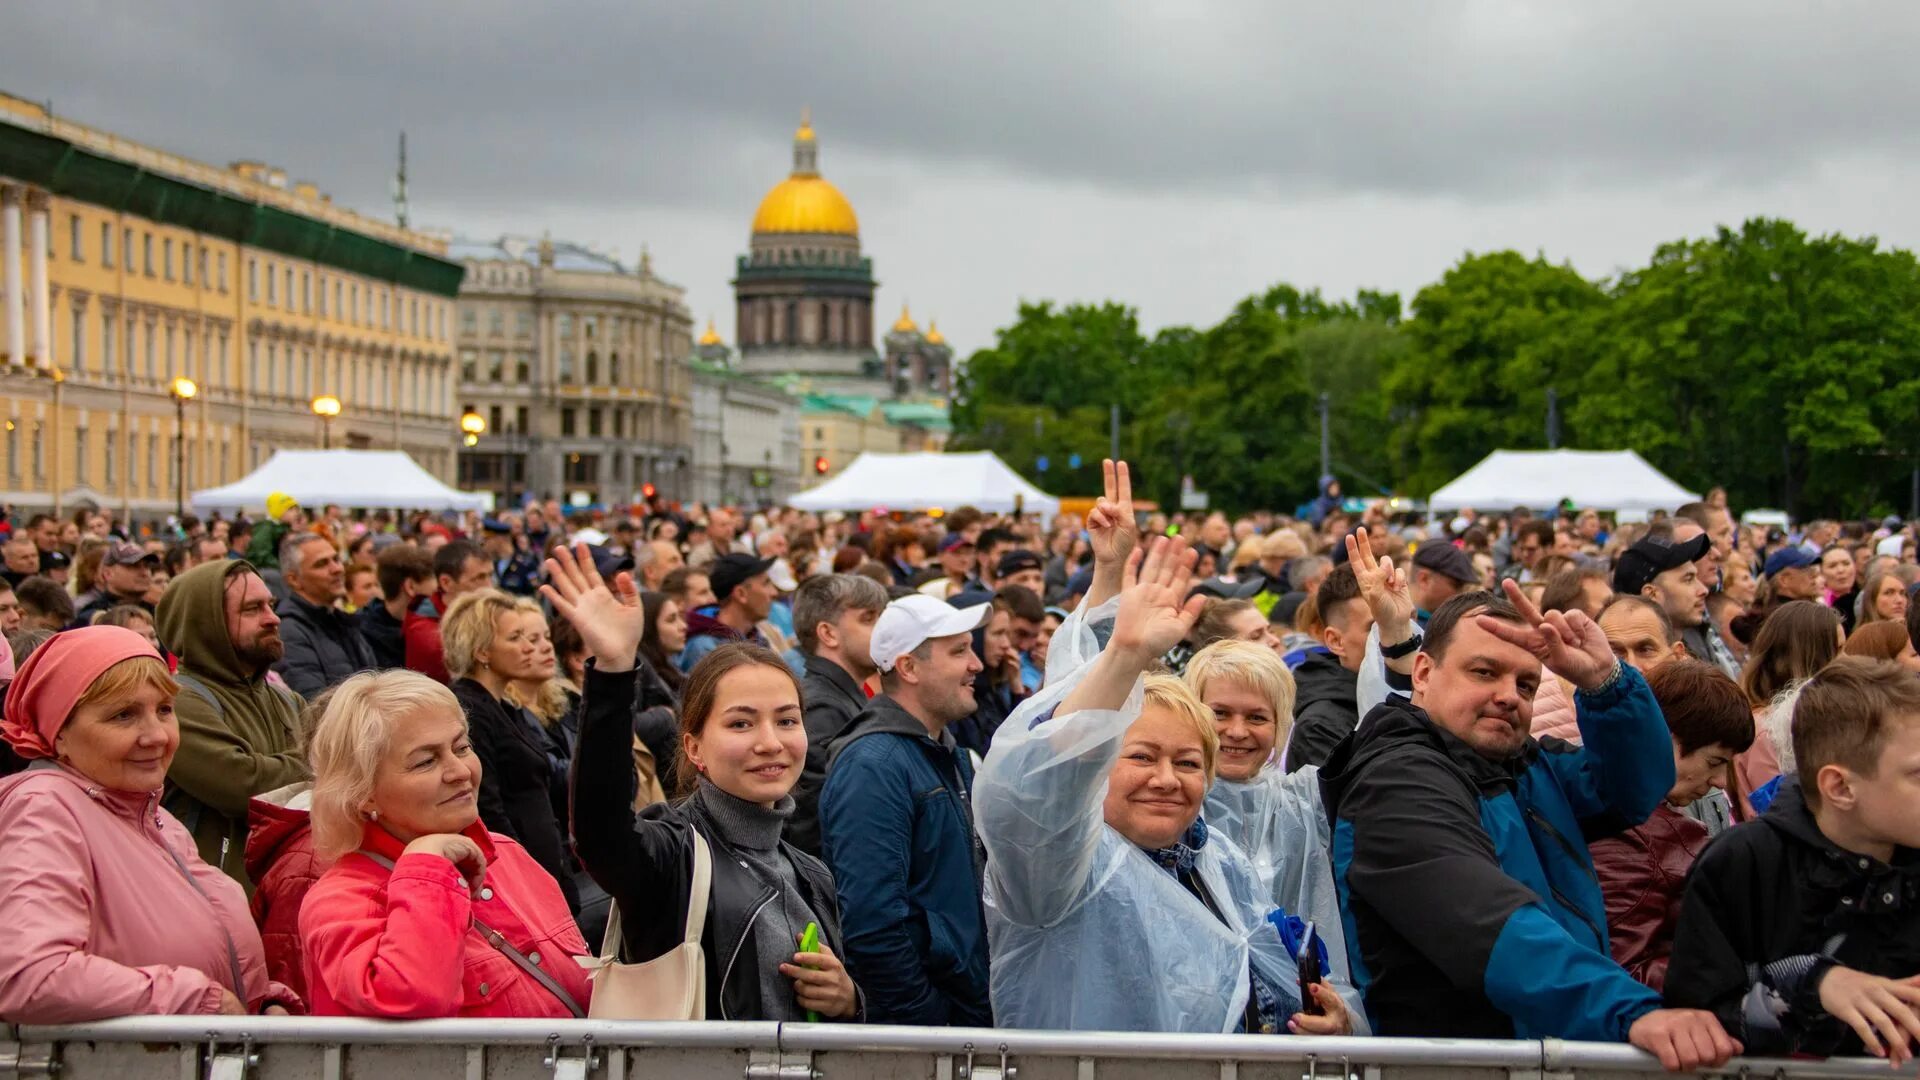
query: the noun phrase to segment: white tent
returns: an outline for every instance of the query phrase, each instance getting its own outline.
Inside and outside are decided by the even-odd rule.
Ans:
[[[229,485],[192,492],[189,502],[197,511],[263,509],[270,493],[284,492],[312,511],[332,502],[346,508],[422,510],[486,510],[492,508],[492,495],[459,491],[439,481],[402,451],[334,450],[281,450],[247,476]]]
[[[1511,451],[1495,451],[1453,481],[1434,492],[1427,504],[1435,512],[1471,507],[1480,510],[1505,510],[1519,505],[1542,510],[1569,499],[1576,507],[1621,511],[1672,510],[1701,496],[1679,486],[1632,451]]]
[[[969,505],[988,512],[1012,512],[1017,495],[1024,510],[1052,515],[1058,511],[1059,501],[1027,482],[990,451],[963,453],[862,453],[839,475],[816,488],[795,495],[788,502],[796,508],[817,511],[832,510],[855,511],[879,508],[890,510],[918,510]]]

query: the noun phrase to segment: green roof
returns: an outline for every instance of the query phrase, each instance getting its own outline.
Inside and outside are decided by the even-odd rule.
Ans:
[[[344,271],[451,298],[456,296],[465,271],[462,264],[262,203],[143,169],[138,165],[80,147],[68,140],[0,120],[0,173],[37,185],[59,195],[332,267]]]
[[[802,397],[802,413],[835,412],[844,412],[863,419],[871,416],[879,402],[874,396],[810,393]]]
[[[890,402],[882,405],[883,414],[890,423],[912,425],[940,431],[949,430],[951,426],[948,410],[943,406],[929,402]]]

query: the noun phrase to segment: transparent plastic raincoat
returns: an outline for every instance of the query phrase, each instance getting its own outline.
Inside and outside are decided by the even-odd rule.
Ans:
[[[1320,798],[1318,766],[1305,766],[1290,775],[1282,772],[1276,760],[1248,783],[1216,779],[1206,798],[1202,814],[1214,836],[1225,834],[1246,856],[1271,906],[1313,923],[1329,954],[1326,982],[1346,1001],[1356,1034],[1366,1034],[1363,1003],[1350,978],[1344,927],[1332,874],[1329,824]]]
[[[1015,1028],[1207,1033],[1232,1033],[1242,1021],[1250,992],[1249,963],[1279,992],[1280,1021],[1299,1010],[1296,967],[1266,916],[1274,906],[1250,862],[1226,837],[1214,831],[1198,854],[1196,869],[1228,920],[1224,924],[1170,874],[1103,820],[1103,801],[1124,734],[1143,709],[1140,683],[1119,711],[1086,710],[1033,723],[1064,701],[1100,648],[1088,621],[1111,624],[1118,600],[1090,613],[1076,613],[1057,631],[1050,648],[1046,688],[1022,704],[996,734],[973,792],[977,829],[989,855],[985,895],[992,964],[991,993],[996,1024]]]

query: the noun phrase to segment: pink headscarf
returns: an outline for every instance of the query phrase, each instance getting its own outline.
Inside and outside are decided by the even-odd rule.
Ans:
[[[101,675],[124,660],[140,657],[161,658],[141,634],[123,627],[102,625],[60,632],[38,647],[21,666],[7,689],[4,720],[0,722],[0,734],[22,758],[55,757],[54,741],[82,697]]]

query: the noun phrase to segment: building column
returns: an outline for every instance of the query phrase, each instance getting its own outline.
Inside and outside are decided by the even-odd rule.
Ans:
[[[50,210],[48,195],[36,191],[29,198],[31,250],[29,258],[32,328],[31,348],[28,355],[32,363],[49,371],[54,370],[55,362],[51,347],[51,307],[48,270]]]
[[[4,309],[0,311],[6,330],[6,348],[5,361],[9,366],[25,363],[25,330],[23,298],[20,277],[22,264],[21,227],[21,208],[22,190],[14,185],[0,186],[0,285],[4,290]]]

